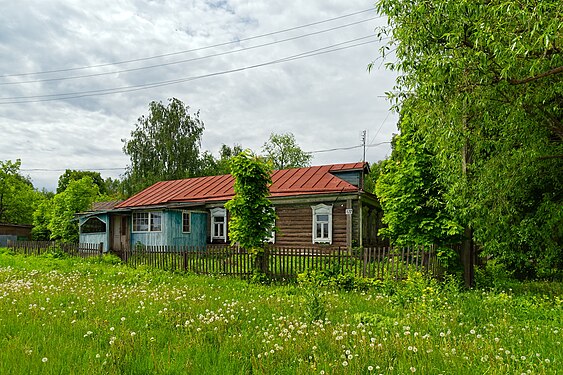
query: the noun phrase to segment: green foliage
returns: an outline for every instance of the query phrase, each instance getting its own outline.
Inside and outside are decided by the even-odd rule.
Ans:
[[[49,228],[50,223],[52,218],[52,198],[50,199],[44,195],[40,195],[39,201],[33,214],[33,221],[32,236],[34,240],[49,240],[51,236],[51,232]]]
[[[99,197],[99,189],[90,176],[86,176],[79,180],[71,181],[63,192],[55,195],[52,202],[52,210],[48,228],[51,232],[51,239],[59,239],[64,242],[70,242],[77,243],[79,239],[78,226],[78,220],[73,216],[79,212],[83,212],[91,208],[92,203]]]
[[[220,175],[230,174],[231,170],[231,159],[238,154],[243,151],[241,146],[235,144],[232,148],[224,144],[223,144],[220,150],[219,155],[219,159],[216,159],[213,154],[208,151],[203,152],[201,158],[201,169],[200,174],[205,176]]]
[[[484,265],[475,269],[476,288],[486,290],[495,289],[499,290],[508,289],[510,285],[514,283],[514,272],[507,269],[505,264],[493,259],[486,261]]]
[[[314,270],[308,270],[302,273],[298,274],[297,279],[298,284],[302,287],[314,290],[320,287],[344,291],[365,290],[376,287],[380,284],[379,280],[357,277],[352,273],[347,271],[343,271],[338,262],[334,262],[330,267],[320,271]]]
[[[275,220],[275,213],[269,198],[269,185],[271,181],[271,168],[269,163],[265,162],[260,158],[252,154],[248,149],[232,158],[231,173],[235,179],[234,186],[235,196],[225,204],[225,208],[229,210],[230,215],[229,226],[229,236],[232,243],[237,243],[242,247],[250,251],[261,253],[266,240],[271,234]]]
[[[274,168],[279,170],[282,169],[305,167],[309,166],[313,156],[309,153],[302,151],[296,142],[295,137],[292,133],[278,134],[272,133],[268,141],[264,143],[262,150],[265,154],[265,158],[273,164]]]
[[[389,44],[383,51],[393,48],[398,61],[387,65],[400,74],[392,98],[404,117],[408,115],[416,121],[416,132],[434,159],[432,169],[442,189],[438,199],[442,198],[448,215],[459,225],[473,228],[474,238],[482,247],[484,254],[495,257],[521,277],[554,276],[563,268],[563,181],[560,174],[563,169],[563,56],[561,52],[563,36],[563,23],[558,15],[563,13],[563,2],[556,0],[548,0],[539,2],[495,1],[485,4],[468,0],[443,3],[418,0],[379,0],[377,10],[388,16],[389,26],[381,31],[381,35],[390,35]]]
[[[104,181],[99,172],[78,170],[74,170],[66,169],[66,171],[59,177],[57,186],[56,193],[60,193],[64,191],[68,186],[71,181],[79,180],[87,176],[91,178],[92,180],[98,187],[100,194],[107,194],[108,190]]]
[[[365,191],[370,193],[375,194],[375,188],[378,180],[383,172],[384,166],[387,160],[381,160],[372,164],[371,163],[369,175],[365,176],[364,189]]]
[[[0,223],[23,224],[31,224],[33,220],[33,212],[37,203],[40,194],[34,190],[32,183],[25,177],[20,174],[21,161],[19,159],[14,162],[8,160],[4,161],[0,161]]]
[[[307,293],[305,297],[305,313],[308,321],[312,322],[325,321],[327,312],[326,306],[326,302],[323,297],[318,291],[314,289],[310,289]]]
[[[426,145],[423,135],[417,130],[415,121],[411,113],[406,112],[401,118],[399,125],[402,134],[394,136],[392,156],[381,167],[377,181],[376,192],[384,212],[383,222],[388,226],[381,229],[381,234],[390,239],[391,243],[398,245],[440,245],[460,241],[463,228],[458,224],[446,210],[446,204],[442,193],[443,187],[438,180],[435,165],[434,157]]]
[[[150,102],[149,107],[149,115],[138,118],[135,130],[131,132],[130,140],[124,140],[123,152],[129,156],[131,162],[125,174],[125,189],[127,194],[133,194],[159,181],[194,177],[199,176],[201,167],[199,151],[204,125],[199,118],[199,112],[189,114],[189,107],[176,98],[171,98],[167,106],[159,102]]]

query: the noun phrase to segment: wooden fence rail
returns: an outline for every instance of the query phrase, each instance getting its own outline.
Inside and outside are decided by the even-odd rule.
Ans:
[[[353,249],[339,248],[287,248],[271,247],[266,250],[264,258],[266,272],[269,277],[277,279],[294,279],[300,273],[310,270],[323,273],[329,276],[341,273],[350,273],[356,276],[381,279],[388,278],[405,278],[409,270],[415,270],[435,275],[438,271],[438,263],[432,247],[415,247],[405,248],[383,247]],[[137,246],[131,249],[113,252],[125,263],[133,267],[146,266],[166,270],[201,274],[230,275],[245,278],[252,274],[253,256],[245,250],[224,245],[209,245],[203,248],[180,246]],[[104,253],[101,244],[63,244],[55,242],[17,241],[9,243],[8,247],[19,253],[30,255],[39,255],[51,251],[63,251],[72,256],[100,256]]]
[[[60,251],[73,256],[84,257],[99,256],[103,255],[103,247],[99,244],[95,244],[83,243],[79,244],[65,243],[54,241],[8,241],[8,245],[7,247],[18,253],[29,255],[40,255],[51,252],[56,252]]]

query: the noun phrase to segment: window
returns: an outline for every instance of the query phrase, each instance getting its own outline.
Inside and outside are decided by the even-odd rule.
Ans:
[[[312,233],[313,243],[327,243],[332,244],[332,206],[321,204],[312,207],[313,215],[313,224]]]
[[[106,231],[106,223],[100,220],[100,219],[96,217],[92,217],[88,219],[80,226],[80,232],[83,233],[105,233]]]
[[[150,231],[161,231],[162,227],[162,214],[159,212],[151,212],[150,215]]]
[[[217,239],[227,241],[226,230],[226,210],[223,208],[215,208],[211,210],[211,239],[212,241]]]
[[[190,233],[191,229],[191,212],[182,212],[182,232],[185,233]]]
[[[162,212],[136,212],[132,214],[133,232],[158,232],[162,230]]]

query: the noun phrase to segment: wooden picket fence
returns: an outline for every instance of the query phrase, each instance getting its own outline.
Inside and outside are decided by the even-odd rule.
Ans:
[[[342,273],[350,273],[356,276],[382,279],[389,278],[404,279],[410,270],[420,271],[435,276],[439,271],[439,265],[432,247],[380,247],[352,249],[340,248],[291,248],[269,247],[265,253],[262,268],[268,276],[274,279],[294,279],[300,273],[312,270],[330,275]],[[225,245],[208,245],[202,248],[183,246],[137,246],[133,248],[113,253],[120,257],[124,263],[134,267],[146,266],[171,271],[211,275],[229,275],[245,278],[252,274],[254,258],[247,250]],[[39,255],[49,251],[64,251],[70,255],[83,257],[103,254],[101,244],[66,244],[50,242],[17,241],[9,245],[14,251],[29,255]]]
[[[56,241],[8,241],[7,247],[17,253],[28,255],[40,255],[51,252],[51,253],[62,252],[72,256],[82,257],[83,258],[95,256],[103,256],[103,247],[99,244],[94,244],[84,243],[80,244],[64,243]]]

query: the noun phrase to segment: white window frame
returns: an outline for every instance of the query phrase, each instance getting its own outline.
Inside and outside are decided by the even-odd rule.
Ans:
[[[162,211],[155,211],[151,212],[143,211],[139,211],[137,212],[133,212],[132,215],[132,232],[135,233],[161,232],[162,232],[163,222],[163,215]],[[148,223],[147,230],[135,230],[135,219],[136,221],[135,215],[139,215],[141,214],[147,214],[148,216]],[[160,218],[160,229],[156,230],[153,230],[153,216],[157,216],[157,214]]]
[[[191,233],[192,222],[192,218],[191,211],[182,211],[182,233]],[[189,230],[187,231],[184,230],[184,221],[185,215],[187,215],[188,221],[189,225],[188,223]]]
[[[211,214],[211,240],[222,240],[227,241],[227,217],[225,208],[217,207],[219,208],[214,208],[210,210]],[[223,224],[223,236],[217,234],[215,229],[217,223],[218,225]],[[224,218],[222,222],[216,222],[216,218],[220,217]]]
[[[319,204],[314,206],[311,206],[313,219],[312,222],[312,239],[313,243],[325,243],[332,244],[332,205]],[[324,233],[324,230],[321,230],[325,236],[321,235],[319,238],[317,235],[317,223],[328,223],[327,233]],[[318,215],[328,215],[328,221],[318,221]]]

